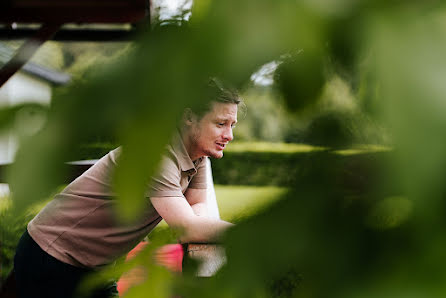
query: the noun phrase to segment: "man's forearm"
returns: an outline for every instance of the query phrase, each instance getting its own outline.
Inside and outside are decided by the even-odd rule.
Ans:
[[[206,203],[204,202],[200,203],[197,203],[191,206],[195,215],[199,216],[208,217],[209,213],[208,211],[208,207]]]
[[[229,228],[233,226],[233,224],[222,220],[199,216],[194,216],[188,220],[184,228],[183,234],[180,238],[180,241],[184,243],[187,242],[197,242],[201,243],[218,241],[218,240],[222,233],[226,231]]]

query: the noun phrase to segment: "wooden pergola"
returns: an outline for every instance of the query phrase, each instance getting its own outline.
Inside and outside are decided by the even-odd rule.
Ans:
[[[28,0],[0,0],[0,40],[26,39],[25,43],[20,47],[10,61],[0,69],[0,87],[28,61],[42,44],[51,39],[65,41],[108,41],[127,40],[131,38],[134,32],[141,28],[150,27],[150,0]],[[118,26],[113,29],[98,29],[88,24],[106,24],[129,25],[127,26]],[[75,24],[74,28],[63,26],[68,24]]]

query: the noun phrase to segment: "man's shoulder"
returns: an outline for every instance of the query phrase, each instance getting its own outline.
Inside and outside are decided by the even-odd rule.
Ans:
[[[177,156],[170,146],[167,146],[166,150],[163,153],[160,160],[158,173],[161,175],[168,173],[170,174],[177,173],[178,176],[181,171],[181,167]]]

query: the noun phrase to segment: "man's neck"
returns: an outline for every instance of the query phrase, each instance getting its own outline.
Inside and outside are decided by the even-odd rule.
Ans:
[[[198,156],[197,154],[194,154],[195,150],[195,144],[192,140],[192,138],[190,134],[186,129],[184,129],[180,130],[181,134],[180,134],[182,141],[189,156],[193,162],[194,162],[200,158],[202,156]]]

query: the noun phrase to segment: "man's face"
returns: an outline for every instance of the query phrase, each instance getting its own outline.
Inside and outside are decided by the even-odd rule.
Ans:
[[[194,121],[191,127],[191,150],[190,155],[193,160],[203,156],[209,156],[215,158],[221,158],[223,155],[223,151],[226,146],[233,138],[232,130],[237,122],[237,105],[232,103],[224,103],[214,102],[211,111],[205,114],[200,120]]]

